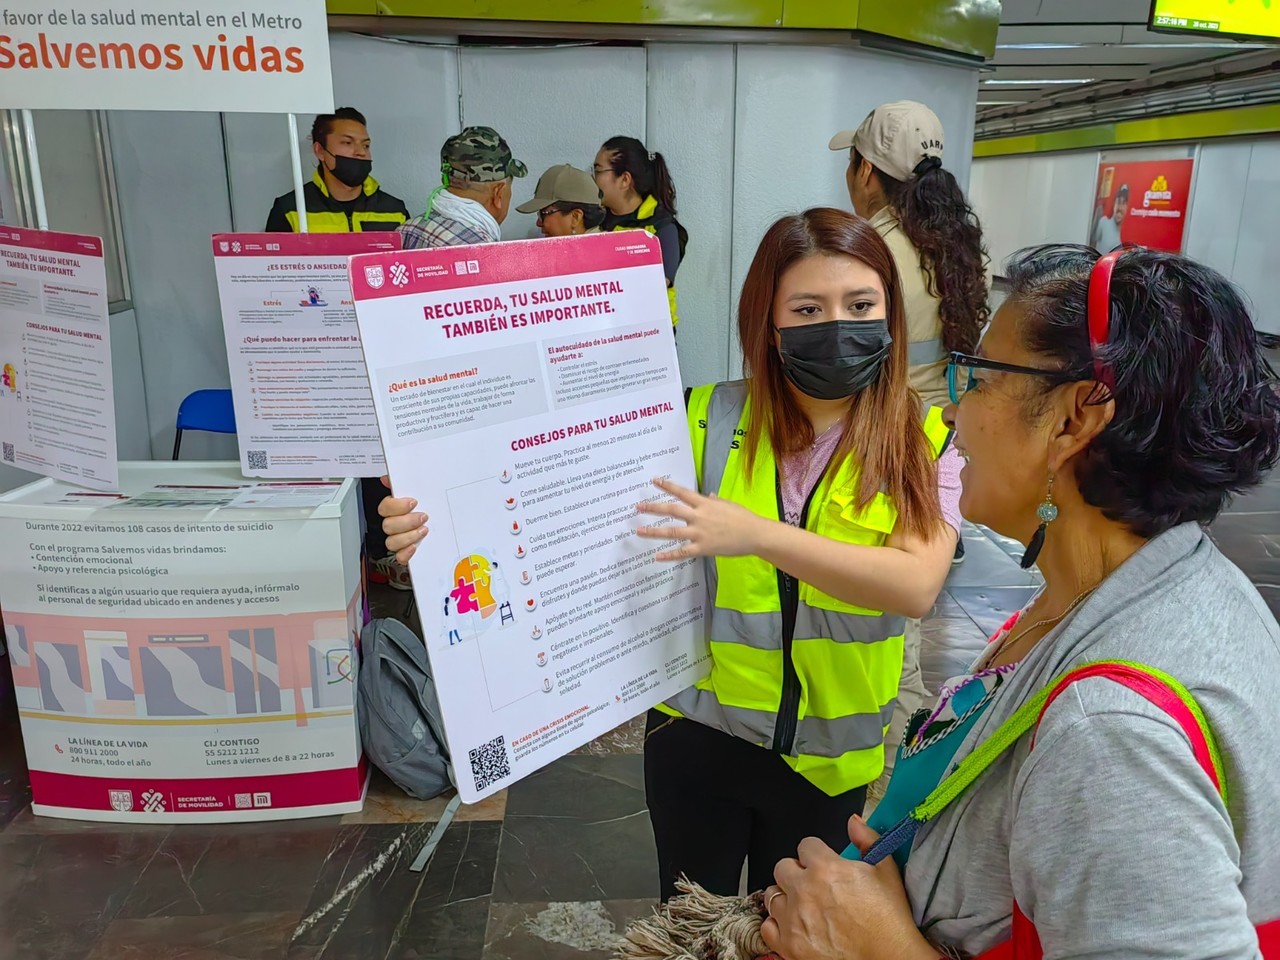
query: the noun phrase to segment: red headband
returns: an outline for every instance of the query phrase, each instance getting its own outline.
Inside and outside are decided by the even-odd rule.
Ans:
[[[1114,374],[1101,359],[1100,351],[1109,342],[1111,281],[1115,266],[1125,250],[1120,249],[1102,256],[1092,268],[1089,283],[1087,309],[1088,332],[1094,359],[1094,377],[1109,388],[1114,388]]]

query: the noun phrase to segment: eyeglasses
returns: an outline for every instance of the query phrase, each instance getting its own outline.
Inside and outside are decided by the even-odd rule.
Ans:
[[[540,210],[538,214],[538,219],[544,219],[553,215],[565,212],[557,206],[553,205]]]
[[[1114,373],[1101,358],[1099,351],[1109,342],[1111,311],[1110,295],[1112,278],[1116,264],[1130,247],[1123,247],[1099,258],[1091,269],[1086,305],[1088,334],[1093,355],[1093,377],[1110,391],[1114,389]],[[980,382],[975,375],[976,369],[1043,377],[1061,381],[1065,378],[1063,372],[1003,363],[954,351],[950,356],[947,372],[948,385],[951,402],[957,405],[963,396]],[[965,371],[964,386],[960,387],[961,371]]]
[[[1019,374],[1061,380],[1064,375],[1063,371],[1014,365],[953,351],[950,355],[947,370],[947,379],[951,404],[958,404],[967,393],[980,383],[974,372],[978,370]],[[964,375],[962,382],[962,370]]]

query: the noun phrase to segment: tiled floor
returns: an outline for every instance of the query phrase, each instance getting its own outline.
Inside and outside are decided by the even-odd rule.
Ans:
[[[477,806],[462,808],[425,873],[407,870],[446,801],[414,802],[378,775],[363,813],[340,818],[233,826],[121,827],[32,818],[11,693],[0,687],[0,960],[582,960],[605,957],[626,922],[651,910],[658,887],[651,832],[644,804],[640,729],[632,723]],[[963,668],[974,649],[1035,589],[1036,577],[1017,568],[1018,547],[971,528],[966,535],[967,561],[955,569],[932,617],[926,621],[925,679],[934,684]],[[1280,475],[1217,522],[1212,536],[1263,590],[1273,610],[1280,612]],[[378,597],[381,612],[397,615],[404,609],[405,594]]]

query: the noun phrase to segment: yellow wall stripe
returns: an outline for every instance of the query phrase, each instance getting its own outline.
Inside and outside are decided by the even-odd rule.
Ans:
[[[973,145],[976,158],[1063,151],[1177,141],[1198,141],[1223,137],[1246,136],[1280,132],[1280,103],[1214,110],[1124,121],[1043,133],[980,140]]]

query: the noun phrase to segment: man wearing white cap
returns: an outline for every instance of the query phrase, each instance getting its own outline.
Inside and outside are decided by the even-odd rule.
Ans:
[[[561,164],[550,168],[540,177],[531,200],[517,207],[518,213],[538,215],[537,224],[545,237],[557,237],[599,232],[605,216],[601,192],[592,174],[567,164]]]
[[[881,105],[871,112],[857,129],[839,132],[829,141],[830,150],[850,152],[845,182],[856,214],[868,218],[889,247],[900,274],[909,341],[910,380],[926,404],[944,406],[950,401],[945,371],[950,352],[973,353],[989,315],[984,250],[980,225],[953,175],[943,168],[944,132],[939,118],[924,104],[904,100]],[[879,799],[894,764],[896,750],[911,716],[927,694],[920,668],[920,621],[908,621],[904,643],[904,664],[898,699],[886,746],[886,773],[869,791],[869,799]],[[940,485],[959,487],[959,474],[940,476]],[[958,541],[955,562],[964,559],[963,538]]]

